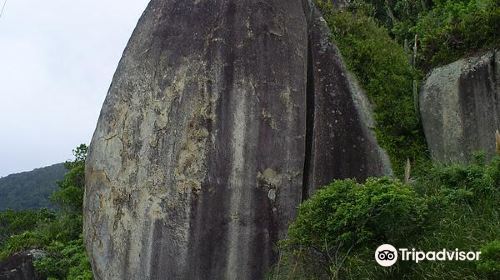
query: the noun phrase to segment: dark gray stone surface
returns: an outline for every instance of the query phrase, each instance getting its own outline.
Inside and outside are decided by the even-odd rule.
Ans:
[[[318,187],[324,186],[334,179],[355,178],[363,180],[371,176],[378,176],[391,174],[390,162],[388,156],[378,145],[372,129],[374,125],[370,104],[357,82],[346,69],[339,51],[330,41],[330,32],[324,20],[316,9],[311,9],[309,13],[309,60],[310,87],[307,93],[309,103],[310,121],[307,127],[312,132],[311,136],[312,146],[308,171],[308,189],[310,194]]]
[[[363,94],[346,71],[337,50],[329,43],[327,27],[307,1],[295,0],[251,1],[195,0],[153,0],[143,15],[124,53],[105,101],[89,151],[86,168],[86,192],[84,206],[84,231],[87,247],[96,279],[262,279],[277,257],[274,247],[279,239],[283,238],[300,202],[317,187],[336,178],[354,177],[360,179],[390,171],[371,131],[370,111]]]
[[[334,8],[339,9],[344,9],[348,7],[351,3],[354,0],[331,0],[334,7]]]
[[[29,252],[25,252],[21,253],[15,254],[9,257],[5,260],[0,263],[0,280],[37,280],[42,278],[35,272],[33,264],[33,255]]]
[[[495,152],[495,131],[500,128],[500,51],[490,51],[485,54],[460,60],[448,65],[434,69],[428,76],[420,94],[420,107],[423,125],[428,145],[434,160],[445,163],[455,162],[462,163],[469,162],[474,152],[481,150],[492,156]]]

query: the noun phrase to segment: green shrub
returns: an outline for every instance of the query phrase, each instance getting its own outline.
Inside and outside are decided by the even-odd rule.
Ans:
[[[500,171],[500,158],[496,157],[490,162],[486,164],[483,157],[478,157],[476,161],[466,166],[462,165],[435,166],[429,169],[425,175],[417,178],[413,188],[428,201],[429,211],[434,215],[430,215],[426,221],[426,232],[418,242],[419,248],[426,250],[436,250],[436,248],[459,248],[465,250],[477,251],[486,243],[496,239],[500,236],[500,218],[498,210],[500,209],[500,185],[498,179],[498,175]],[[430,275],[435,279],[484,279],[482,272],[478,270],[477,264],[473,262],[424,262],[413,268],[413,273],[415,279],[420,276]]]
[[[43,248],[49,241],[46,235],[43,235],[42,232],[35,230],[31,231],[26,231],[20,234],[14,235],[8,238],[3,245],[0,254],[0,261],[15,253],[30,249]]]
[[[290,227],[288,240],[284,243],[286,248],[293,251],[296,258],[301,260],[314,259],[318,269],[313,269],[307,274],[315,275],[320,278],[322,274],[337,279],[342,279],[353,270],[352,264],[358,265],[363,259],[360,255],[372,254],[372,249],[383,243],[401,244],[410,236],[418,232],[424,219],[426,208],[424,200],[418,197],[412,189],[398,180],[386,178],[371,179],[367,180],[363,185],[351,180],[336,181],[318,192],[310,199],[301,205],[297,219]],[[374,272],[378,272],[377,268],[373,262],[367,263]],[[372,276],[369,268],[367,276]]]
[[[496,46],[500,46],[500,2],[496,0],[440,0],[435,2],[433,9],[419,19],[412,31],[419,35],[422,53],[420,57],[420,68],[427,70],[435,66],[450,63],[464,56],[486,49]]]
[[[485,164],[484,154],[479,154],[471,164],[467,165],[454,164],[446,165],[437,164],[427,170],[425,176],[420,176],[417,180],[415,187],[420,193],[429,197],[437,197],[445,200],[448,204],[457,202],[461,203],[466,202],[472,205],[476,204],[484,199],[490,200],[498,195],[498,190],[500,186],[500,157],[493,158],[490,163]],[[467,194],[470,200],[455,199],[457,193]]]
[[[68,170],[62,181],[58,182],[59,189],[52,194],[51,199],[55,204],[62,208],[63,211],[67,213],[80,214],[82,213],[84,189],[85,171],[85,159],[87,154],[88,148],[85,144],[80,144],[73,152],[75,160],[71,162],[66,162],[65,166]]]
[[[376,20],[388,30],[389,34],[402,46],[405,39],[413,46],[416,33],[418,36],[418,62],[419,69],[426,72],[431,68],[452,62],[462,57],[487,49],[500,46],[500,2],[495,0],[390,0],[353,0],[349,11],[362,12]],[[318,0],[324,9],[326,0]]]
[[[279,264],[273,270],[272,279],[491,279],[498,279],[499,252],[498,241],[500,234],[500,157],[496,157],[487,164],[481,156],[473,164],[467,165],[434,166],[418,177],[409,185],[403,184],[399,180],[386,178],[368,179],[364,185],[351,180],[336,181],[320,190],[300,206],[298,217],[289,228],[288,239],[281,242],[281,252]],[[375,263],[373,256],[375,249],[385,242],[401,248],[416,248],[427,251],[458,248],[466,251],[483,251],[479,262],[422,262],[417,265],[410,262],[399,262],[389,268],[382,268]]]
[[[34,263],[36,270],[45,277],[50,277],[58,279],[62,279],[83,280],[92,279],[91,267],[85,252],[85,248],[81,236],[80,238],[67,243],[55,242],[52,243],[46,248],[48,255]]]
[[[82,229],[82,216],[80,215],[60,213],[56,219],[42,220],[35,222],[31,229],[20,233],[10,235],[0,247],[0,260],[1,260],[15,253],[36,248],[45,250],[51,244],[55,242],[64,244],[76,240],[80,237]]]
[[[0,247],[2,246],[5,240],[11,236],[27,231],[31,230],[35,228],[39,225],[49,223],[55,219],[55,215],[54,212],[46,209],[36,211],[32,210],[19,211],[7,210],[0,213]]]
[[[488,243],[481,247],[481,258],[480,262],[478,262],[477,266],[478,270],[484,273],[492,279],[496,279],[500,278],[500,240],[495,240]]]

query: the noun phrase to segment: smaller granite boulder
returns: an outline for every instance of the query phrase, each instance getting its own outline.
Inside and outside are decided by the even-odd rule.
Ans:
[[[434,69],[428,76],[420,94],[420,108],[424,130],[430,151],[433,159],[440,162],[447,163],[453,162],[462,163],[469,162],[476,151],[484,151],[489,156],[494,155],[496,147],[495,133],[500,127],[500,71],[499,50],[493,50],[482,55],[460,60],[445,66]]]
[[[44,256],[46,254],[42,251],[38,250],[32,250],[24,252],[15,254],[9,257],[5,260],[0,263],[0,280],[37,280],[42,279],[36,272],[33,265],[34,260]]]

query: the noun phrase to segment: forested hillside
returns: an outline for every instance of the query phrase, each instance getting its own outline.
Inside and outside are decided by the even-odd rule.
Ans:
[[[53,207],[49,199],[50,195],[57,189],[57,181],[62,179],[67,170],[62,162],[51,166],[36,169],[32,171],[9,175],[0,179],[0,211],[8,209],[19,210],[31,209],[48,208]]]
[[[37,210],[13,211],[11,210],[0,212],[0,279],[4,279],[5,275],[9,270],[8,261],[1,263],[7,257],[25,250],[34,249],[43,250],[42,258],[36,259],[34,263],[39,279],[92,279],[89,263],[86,256],[82,239],[82,204],[84,188],[84,164],[88,148],[84,145],[80,145],[74,151],[75,159],[62,165],[67,171],[57,184],[57,188],[50,194],[50,201],[57,206],[57,210],[49,210],[45,209]]]

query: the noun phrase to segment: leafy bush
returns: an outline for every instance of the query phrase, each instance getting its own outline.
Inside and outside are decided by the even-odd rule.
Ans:
[[[484,244],[496,240],[500,234],[500,218],[499,214],[500,204],[500,157],[494,158],[490,163],[486,164],[483,156],[478,156],[476,161],[466,166],[462,165],[435,166],[429,169],[426,175],[416,179],[414,187],[428,202],[429,211],[433,213],[426,221],[427,231],[418,242],[419,247],[426,250],[434,250],[438,248],[457,248],[476,251],[480,249]],[[448,262],[444,265],[438,262],[424,262],[414,267],[413,272],[415,276],[431,275],[435,278],[446,279],[484,279],[484,275],[478,268],[474,262]]]
[[[500,278],[500,240],[495,240],[488,243],[481,247],[481,259],[477,266],[478,270],[484,273],[492,279],[496,279]]]
[[[335,278],[343,279],[353,267],[349,264],[360,261],[354,256],[359,252],[364,252],[366,248],[374,248],[383,243],[400,244],[405,241],[407,237],[418,232],[424,219],[426,208],[425,201],[417,196],[412,189],[398,180],[386,178],[372,179],[362,185],[350,180],[336,181],[316,193],[312,198],[300,206],[298,219],[291,226],[289,232],[289,239],[284,243],[287,248],[295,250],[295,254],[303,259],[312,259],[319,260],[319,266],[322,270],[315,269],[311,270],[322,273]],[[376,267],[372,265],[375,272]]]
[[[423,53],[420,57],[420,66],[426,70],[438,65],[449,63],[466,55],[485,49],[500,45],[500,2],[496,0],[440,0],[435,2],[434,8],[421,17],[419,19],[414,28],[409,29],[419,35],[421,47]]]
[[[426,175],[419,178],[415,187],[422,193],[429,196],[438,196],[442,199],[445,199],[448,203],[461,202],[466,202],[453,199],[453,192],[470,192],[470,204],[483,198],[497,195],[500,184],[500,157],[494,157],[488,165],[485,162],[484,154],[477,154],[474,161],[468,165],[453,164],[447,165],[441,165],[437,164],[427,170]]]
[[[26,231],[22,233],[14,235],[9,237],[3,245],[0,252],[0,260],[4,259],[15,253],[30,249],[43,248],[47,243],[48,245],[49,240],[48,236],[43,234],[42,232],[37,230],[31,231]]]
[[[495,0],[379,0],[352,0],[349,11],[361,12],[373,18],[385,27],[393,38],[402,45],[404,40],[408,40],[409,44],[413,45],[415,36],[418,35],[418,61],[420,70],[427,71],[433,67],[449,63],[462,57],[483,50],[500,45],[500,2]],[[327,0],[319,0],[324,7]]]
[[[92,279],[91,267],[87,257],[86,257],[84,244],[82,238],[81,238],[68,242],[68,243],[54,242],[47,247],[48,256],[34,263],[36,270],[42,275],[52,277],[58,279],[65,279],[83,280]]]
[[[448,166],[434,166],[407,186],[398,180],[386,178],[370,179],[363,185],[350,180],[336,181],[322,189],[301,205],[298,217],[290,227],[287,240],[281,242],[281,255],[279,264],[274,269],[273,279],[478,279],[498,279],[499,250],[498,241],[500,234],[500,157],[496,157],[490,163],[485,163],[484,158],[479,157],[477,161],[467,166],[454,165]],[[389,268],[381,268],[373,261],[373,253],[377,246],[388,242],[396,247],[415,248],[426,251],[437,250],[444,248],[476,251],[481,248],[483,254],[480,262],[422,262],[417,265],[410,262],[399,262]]]
[[[68,170],[62,181],[58,182],[59,190],[52,194],[51,199],[54,203],[62,208],[66,212],[80,214],[82,213],[83,198],[84,192],[85,174],[84,170],[85,166],[85,160],[88,149],[86,145],[82,144],[73,151],[75,157],[74,161],[65,163],[65,166]]]
[[[19,211],[7,210],[0,213],[0,248],[6,239],[13,235],[17,234],[34,229],[40,224],[45,224],[50,222],[54,220],[55,216],[54,212],[46,209],[36,211],[32,210]]]

